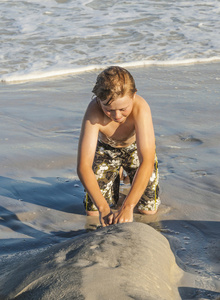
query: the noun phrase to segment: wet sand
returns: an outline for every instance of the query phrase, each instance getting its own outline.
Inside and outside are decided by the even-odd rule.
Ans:
[[[0,98],[0,133],[1,144],[0,153],[1,170],[0,191],[0,283],[0,299],[7,299],[11,295],[18,294],[30,284],[26,277],[20,277],[19,283],[13,285],[9,279],[21,276],[17,268],[25,269],[26,259],[36,260],[42,257],[42,263],[38,264],[48,275],[49,267],[43,263],[47,254],[53,263],[52,254],[63,248],[66,256],[71,247],[77,247],[77,241],[83,244],[89,241],[85,250],[89,258],[90,237],[92,233],[94,243],[100,241],[95,230],[98,224],[98,218],[86,217],[82,203],[84,192],[76,173],[77,146],[81,123],[84,111],[91,98],[91,91],[98,71],[62,78],[54,78],[44,81],[5,85],[1,83]],[[159,283],[156,278],[164,267],[170,268],[168,256],[175,255],[175,266],[182,274],[175,283],[167,277],[167,283],[173,291],[178,290],[178,294],[181,299],[217,299],[220,295],[220,255],[220,169],[219,165],[220,143],[219,135],[220,127],[220,64],[215,63],[163,68],[154,67],[129,69],[135,78],[139,94],[145,98],[151,106],[156,136],[157,153],[159,160],[160,184],[162,204],[156,216],[146,216],[135,214],[135,222],[128,227],[121,225],[126,234],[130,235],[140,255],[135,257],[141,261],[141,254],[146,250],[146,236],[142,240],[139,232],[146,230],[134,223],[144,223],[149,240],[155,240],[154,248],[158,250],[158,257],[163,257],[155,270],[155,280],[150,284],[155,286]],[[82,275],[85,270],[79,265],[79,277],[74,277],[78,285],[78,299],[95,299],[88,296],[80,276],[90,282],[90,276],[93,283],[93,289],[99,292],[99,280],[92,275],[95,269],[87,268],[87,275]],[[119,257],[120,250],[124,250],[118,226],[112,226],[110,234],[115,235],[115,246],[111,248],[112,257],[104,256],[106,263],[104,275],[111,260]],[[153,248],[149,248],[150,254],[144,265],[143,276],[149,276],[149,266],[154,264]],[[114,276],[118,277],[118,282],[122,282],[122,269],[114,267]],[[166,256],[159,244],[164,242],[164,237],[168,240]],[[59,289],[67,290],[72,285],[67,279],[65,288],[61,279]],[[107,290],[108,281],[103,282],[102,299],[116,299],[104,296],[103,291]],[[139,271],[134,268],[131,272],[135,292],[135,275]],[[56,288],[51,280],[50,290],[45,284],[44,293]],[[124,281],[124,293],[121,299],[129,299]],[[104,229],[102,238],[103,242],[109,243]],[[34,264],[32,281],[37,279]],[[163,293],[164,299],[171,299],[169,293]],[[136,295],[134,299],[141,299],[145,294]],[[133,258],[130,252],[132,242],[128,246],[128,254]],[[82,258],[76,255],[74,263]],[[135,231],[140,240],[135,239]],[[122,185],[122,194],[125,189]]]

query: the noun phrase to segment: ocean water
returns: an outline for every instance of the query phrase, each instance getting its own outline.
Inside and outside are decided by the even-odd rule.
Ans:
[[[11,0],[0,0],[0,81],[5,82],[31,80],[80,72],[101,68],[115,64],[123,66],[166,65],[220,61],[220,0],[195,0],[191,1],[145,0],[43,0],[25,0],[21,1]]]

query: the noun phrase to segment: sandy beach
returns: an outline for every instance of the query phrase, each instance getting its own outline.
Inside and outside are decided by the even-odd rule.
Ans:
[[[0,170],[0,299],[95,299],[135,299],[139,300],[164,299],[218,299],[220,295],[220,171],[219,165],[220,143],[220,63],[210,63],[180,66],[164,67],[155,66],[129,69],[135,79],[139,94],[146,99],[151,107],[156,137],[157,154],[159,161],[161,206],[157,214],[153,216],[134,215],[134,223],[115,225],[100,230],[98,218],[86,217],[83,206],[84,190],[76,174],[77,146],[83,114],[92,96],[91,91],[99,70],[66,77],[51,78],[44,81],[34,81],[10,84],[1,83],[0,96]],[[127,186],[121,186],[122,194],[126,192]]]

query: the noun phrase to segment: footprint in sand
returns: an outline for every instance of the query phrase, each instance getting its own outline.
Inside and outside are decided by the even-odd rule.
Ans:
[[[204,170],[192,170],[191,173],[192,177],[195,178],[203,177],[209,175],[211,174],[209,174]]]
[[[193,135],[180,134],[179,136],[180,140],[187,144],[190,144],[190,146],[197,146],[203,144],[203,141],[199,139],[192,136]]]

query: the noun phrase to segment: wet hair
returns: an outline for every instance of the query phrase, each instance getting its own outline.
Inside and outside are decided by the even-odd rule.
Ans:
[[[92,91],[99,100],[103,101],[108,100],[107,105],[109,104],[117,98],[119,97],[123,97],[124,95],[128,95],[132,97],[137,90],[136,88],[134,79],[130,73],[125,69],[117,66],[111,66],[100,73],[97,78],[96,83]]]

